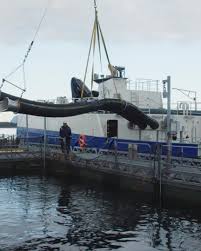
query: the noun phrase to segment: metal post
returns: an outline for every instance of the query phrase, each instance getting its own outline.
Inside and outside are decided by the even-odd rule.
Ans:
[[[159,140],[159,130],[156,130],[156,142],[160,141]]]
[[[139,129],[139,141],[141,141],[141,137],[142,135],[141,136],[141,132],[142,134],[141,129]]]
[[[45,169],[46,165],[46,130],[47,124],[46,117],[44,117],[44,147],[43,151],[44,149],[43,154],[43,166]]]
[[[157,179],[159,187],[159,199],[160,205],[161,207],[162,199],[162,177],[161,162],[161,145],[159,142],[157,145],[157,158],[158,162],[157,175]]]
[[[115,166],[117,170],[118,168],[118,160],[117,156],[118,146],[118,137],[115,137],[114,140],[114,144],[115,158]]]
[[[172,142],[171,137],[171,79],[169,75],[167,78],[167,144],[168,148],[167,155],[167,161],[169,167],[171,163]]]
[[[26,114],[26,139],[27,151],[28,149],[28,141],[29,129],[28,116],[28,114]]]
[[[180,143],[183,143],[183,131],[180,131]]]
[[[195,98],[194,96],[195,106],[195,111],[197,111],[197,92],[195,92]]]

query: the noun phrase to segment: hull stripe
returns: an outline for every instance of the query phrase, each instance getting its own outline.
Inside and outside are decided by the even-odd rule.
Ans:
[[[138,152],[140,153],[155,154],[156,150],[156,146],[159,142],[162,147],[162,155],[167,155],[167,147],[166,142],[144,141],[134,140],[118,139],[118,151],[128,151],[128,144],[136,144],[138,147]],[[172,155],[176,157],[198,158],[198,144],[172,143]],[[87,147],[92,148],[97,148],[97,150],[102,149],[114,149],[114,139],[108,139],[104,137],[98,137],[86,135],[86,141]],[[29,128],[28,131],[29,142],[37,142],[39,138],[43,137],[44,131],[40,129],[33,129]],[[48,144],[53,144],[58,145],[60,144],[59,137],[59,132],[55,131],[47,131],[46,132]],[[27,129],[23,127],[17,127],[17,137],[22,138],[26,138],[27,133]],[[79,138],[79,134],[72,134],[72,138],[71,143],[72,147],[79,146],[78,142]]]

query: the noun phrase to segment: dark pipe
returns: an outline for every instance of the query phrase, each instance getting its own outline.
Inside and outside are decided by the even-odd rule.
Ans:
[[[16,96],[7,95],[14,100],[7,99],[9,98],[4,98],[1,102],[2,111],[11,111],[26,114],[38,116],[51,117],[65,117],[74,116],[86,113],[93,112],[100,110],[111,112],[120,115],[124,118],[133,123],[139,126],[140,129],[145,129],[149,125],[153,129],[157,129],[159,126],[158,122],[145,114],[138,108],[132,104],[118,99],[112,99],[94,100],[89,102],[85,101],[80,102],[61,105],[50,104],[33,101],[22,99],[16,100]]]

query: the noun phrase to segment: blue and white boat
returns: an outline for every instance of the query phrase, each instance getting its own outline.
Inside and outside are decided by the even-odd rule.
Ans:
[[[140,128],[137,124],[131,122],[116,113],[100,110],[74,116],[62,117],[47,117],[19,114],[17,118],[17,136],[23,138],[27,137],[35,138],[44,136],[44,130],[49,144],[59,144],[59,130],[64,121],[72,128],[72,147],[78,146],[78,139],[81,134],[86,135],[87,148],[94,148],[98,151],[101,149],[110,149],[112,146],[111,140],[108,140],[107,129],[108,120],[116,120],[118,124],[118,137],[117,139],[118,151],[128,151],[129,144],[137,144],[139,153],[154,153],[156,148],[156,144],[160,142],[162,146],[162,152],[165,156],[167,152],[167,111],[164,107],[163,91],[163,82],[151,80],[141,79],[132,82],[126,76],[125,67],[111,66],[102,32],[98,19],[97,9],[95,7],[95,19],[91,45],[89,53],[95,49],[95,37],[98,37],[98,48],[100,48],[100,41],[102,41],[109,67],[110,74],[94,74],[94,66],[92,69],[92,80],[90,84],[92,86],[96,85],[96,91],[88,90],[85,85],[86,79],[86,73],[84,79],[84,84],[78,85],[75,84],[75,78],[72,79],[72,103],[76,103],[85,101],[90,102],[107,99],[113,99],[124,100],[139,108],[160,124],[157,131],[148,126],[144,129]],[[196,106],[193,110],[188,102],[178,102],[176,109],[171,111],[171,127],[172,155],[193,158],[197,158],[200,156],[201,128],[201,112],[197,111]],[[57,98],[56,104],[67,103],[67,100],[63,98]]]
[[[159,83],[151,81],[137,82],[131,87],[131,83],[123,76],[118,77],[110,76],[102,77],[95,80],[98,84],[99,95],[98,99],[107,98],[116,98],[117,96],[137,106],[147,113],[153,118],[159,122],[159,128],[156,130],[151,129],[149,126],[143,130],[139,129],[136,125],[129,122],[124,118],[114,113],[108,113],[104,111],[100,111],[88,113],[70,117],[58,118],[45,118],[36,116],[19,114],[17,120],[17,135],[22,138],[28,136],[31,138],[44,135],[44,120],[48,142],[52,144],[59,144],[59,130],[64,121],[71,127],[73,133],[72,138],[72,147],[78,146],[78,139],[80,134],[85,134],[87,141],[87,147],[101,149],[109,149],[111,145],[107,137],[107,126],[108,120],[118,120],[118,151],[128,151],[128,145],[132,143],[138,145],[138,151],[142,153],[153,153],[155,150],[156,143],[160,142],[163,146],[164,155],[167,150],[167,113],[163,106],[162,92],[160,92],[158,87]],[[172,145],[173,156],[181,156],[194,158],[199,157],[199,148],[201,136],[201,114],[197,111],[189,111],[186,103],[180,104],[181,109],[172,111],[171,119]],[[78,97],[72,102],[79,102]],[[90,103],[93,98],[89,97]],[[117,88],[118,93],[115,92]]]

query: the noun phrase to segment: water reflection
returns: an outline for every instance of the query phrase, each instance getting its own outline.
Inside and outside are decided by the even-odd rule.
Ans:
[[[161,209],[151,204],[151,200],[146,198],[140,194],[129,194],[98,187],[90,187],[72,180],[57,180],[53,178],[37,177],[13,177],[0,179],[0,243],[2,250],[70,250],[74,251],[81,250],[177,250],[201,250],[200,246],[201,236],[201,224],[200,215],[195,213],[194,211],[177,209]]]

